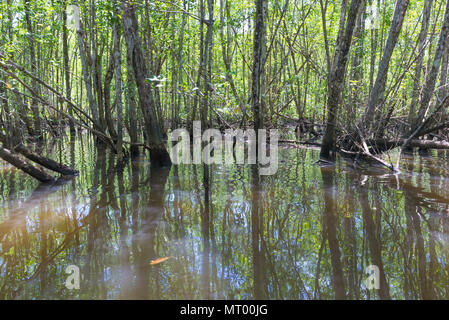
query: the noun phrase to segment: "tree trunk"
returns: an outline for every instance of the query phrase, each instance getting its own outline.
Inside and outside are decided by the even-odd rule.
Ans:
[[[123,155],[122,145],[123,143],[123,130],[122,97],[122,82],[121,61],[120,38],[120,34],[119,27],[118,23],[116,23],[113,31],[114,35],[114,52],[115,76],[115,81],[117,112],[117,147],[118,161],[122,161]]]
[[[132,157],[136,157],[139,155],[138,140],[138,135],[137,131],[138,127],[137,116],[137,112],[135,96],[135,89],[134,85],[135,83],[131,61],[130,51],[127,49],[127,64],[126,68],[127,72],[127,101],[128,109],[127,107],[128,116],[129,134],[131,142],[130,153]]]
[[[447,86],[449,61],[449,40],[446,44],[446,47],[443,54],[441,69],[439,89],[438,96],[438,97],[441,102],[445,98],[449,91]],[[443,112],[447,114],[447,110],[443,110]]]
[[[349,86],[349,91],[348,116],[347,114],[348,123],[355,123],[358,111],[358,107],[361,103],[361,92],[360,92],[363,87],[363,65],[364,45],[365,25],[364,20],[365,6],[364,2],[360,7],[360,12],[356,24],[354,33],[354,37],[355,41],[351,64],[351,68]]]
[[[242,120],[243,125],[246,115],[246,108],[243,99],[238,95],[233,75],[232,74],[231,63],[230,48],[231,42],[229,28],[230,13],[229,4],[228,0],[220,0],[220,37],[222,48],[222,56],[225,67],[226,75],[226,79],[230,86],[233,95],[240,108],[244,113]],[[226,19],[228,24],[227,29],[227,37],[225,42],[224,31],[224,9],[226,12]]]
[[[420,107],[416,121],[413,124],[410,133],[416,130],[416,129],[424,120],[428,111],[429,106],[435,87],[437,77],[440,67],[443,56],[443,53],[449,40],[449,0],[446,2],[446,7],[443,19],[443,24],[441,28],[439,39],[435,54],[431,68],[426,79],[426,81],[422,90],[422,97],[420,103]]]
[[[30,55],[30,63],[31,71],[33,75],[37,76],[37,67],[35,49],[35,44],[34,40],[32,24],[30,16],[31,7],[30,0],[25,0],[25,17],[27,26],[28,36]],[[36,138],[41,139],[43,138],[42,135],[40,117],[38,101],[33,97],[31,108],[33,113],[34,127],[34,131]],[[37,83],[33,78],[32,83],[32,87],[34,91],[38,92],[38,87]]]
[[[17,168],[23,171],[39,181],[45,183],[49,183],[55,181],[54,177],[51,176],[41,170],[36,168],[27,162],[23,160],[16,154],[11,151],[0,146],[0,158],[11,164]]]
[[[30,160],[37,163],[46,168],[59,173],[63,175],[77,175],[79,172],[70,168],[51,159],[42,156],[36,153],[31,151],[22,144],[21,143],[9,148],[11,152],[17,152],[21,154]],[[6,146],[11,146],[8,142],[7,136],[0,133],[0,141]]]
[[[368,101],[366,109],[361,121],[358,125],[364,135],[366,136],[370,129],[373,121],[376,108],[380,107],[383,104],[384,94],[391,57],[401,30],[406,11],[410,0],[397,0],[395,7],[392,24],[391,25],[388,38],[381,61],[380,62],[376,79]]]
[[[257,135],[257,142],[259,139],[258,134],[258,130],[264,128],[264,93],[265,71],[266,37],[266,31],[267,7],[268,5],[267,0],[256,0],[256,8],[255,25],[253,45],[253,59],[252,82],[252,108],[254,116],[254,129]]]
[[[93,94],[92,83],[92,79],[91,74],[88,69],[88,65],[86,59],[85,34],[82,28],[81,23],[80,16],[79,7],[74,7],[74,16],[78,42],[79,52],[81,61],[83,78],[84,78],[85,87],[93,120],[93,124],[96,130],[103,132],[99,121],[99,117],[97,103],[95,98]]]
[[[114,122],[112,118],[113,108],[111,105],[111,84],[114,73],[114,48],[112,44],[111,48],[108,66],[104,80],[104,87],[103,91],[105,111],[105,119],[108,130],[110,135],[114,142],[116,142],[118,138],[117,137],[117,133],[114,126]]]
[[[430,16],[433,0],[426,0],[424,4],[423,19],[421,29],[419,35],[418,42],[418,55],[416,63],[415,75],[412,94],[412,98],[410,106],[408,119],[409,125],[414,121],[415,117],[416,109],[415,107],[418,102],[421,82],[421,76],[423,64],[424,56],[424,47],[426,42],[429,25]]]
[[[71,100],[71,90],[70,77],[69,54],[68,34],[67,19],[67,9],[65,3],[62,8],[63,24],[63,55],[65,86],[66,95],[67,99]],[[75,132],[75,128],[74,123],[70,118],[69,121],[70,132],[73,133]],[[68,110],[68,114],[73,118],[73,109],[71,104],[67,104]]]
[[[150,149],[151,165],[157,167],[171,165],[171,161],[163,139],[163,132],[158,119],[154,103],[152,88],[148,85],[146,80],[148,76],[147,68],[144,61],[140,40],[138,33],[138,22],[135,12],[135,8],[133,4],[127,3],[123,7],[124,13],[122,17],[122,24],[127,47],[131,54],[131,60],[140,100],[140,105],[143,116]]]
[[[344,35],[341,39],[341,42],[337,43],[330,74],[329,73],[328,86],[327,115],[326,131],[324,135],[321,149],[320,156],[324,158],[329,158],[331,150],[335,148],[335,129],[337,118],[338,108],[340,104],[346,70],[346,66],[352,41],[352,37],[360,6],[363,2],[363,0],[352,0],[349,11]]]

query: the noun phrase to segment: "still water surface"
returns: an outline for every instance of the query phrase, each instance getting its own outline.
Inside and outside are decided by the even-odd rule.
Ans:
[[[44,186],[0,161],[0,299],[336,299],[449,299],[449,152],[435,152],[425,155],[406,155],[402,161],[404,173],[393,175],[380,168],[354,169],[351,164],[341,160],[334,166],[318,166],[319,152],[311,149],[282,148],[277,175],[258,178],[251,166],[223,165],[204,166],[184,165],[174,166],[169,170],[151,171],[147,158],[143,157],[122,167],[116,165],[114,156],[94,148],[85,138],[72,142],[56,142],[46,152],[81,171],[80,177],[51,186]],[[65,270],[70,264],[80,268],[80,289],[67,290]],[[370,265],[378,265],[380,290],[367,290],[365,268]],[[153,260],[168,258],[158,264],[150,265]],[[210,174],[210,180],[205,178],[205,172]]]

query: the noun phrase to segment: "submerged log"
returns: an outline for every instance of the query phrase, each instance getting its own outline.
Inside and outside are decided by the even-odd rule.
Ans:
[[[55,178],[41,170],[33,166],[27,162],[21,159],[18,155],[11,151],[0,146],[0,158],[1,158],[14,166],[19,169],[23,171],[39,181],[45,183],[49,183],[55,181]]]
[[[27,149],[23,144],[19,144],[10,149],[14,152],[17,152],[21,154],[25,157],[32,161],[37,163],[42,166],[46,168],[59,173],[63,175],[67,175],[71,176],[76,175],[80,172],[57,162],[49,158],[44,157]],[[6,144],[7,142],[6,137],[0,132],[0,141]]]
[[[59,173],[63,175],[73,176],[79,174],[79,172],[69,167],[55,161],[49,158],[44,157],[32,152],[22,145],[17,146],[13,150],[18,152],[30,160],[37,163],[46,168]]]

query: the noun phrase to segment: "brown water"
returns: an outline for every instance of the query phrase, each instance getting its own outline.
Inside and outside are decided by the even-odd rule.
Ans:
[[[397,299],[449,299],[449,153],[435,152],[428,155],[406,155],[402,161],[404,173],[393,175],[380,168],[356,169],[341,159],[335,166],[321,167],[313,163],[320,157],[316,150],[291,148],[281,149],[277,175],[258,178],[251,166],[174,166],[168,171],[152,171],[145,156],[121,168],[116,166],[114,157],[103,151],[97,152],[84,138],[75,142],[56,142],[48,152],[80,170],[80,177],[52,186],[40,186],[33,180],[0,161],[0,299],[300,299],[369,299],[390,298]],[[380,290],[365,288],[365,268],[369,265],[378,265]],[[80,271],[80,289],[66,289],[66,269],[69,265],[78,266]],[[151,266],[150,261],[168,257],[165,261]],[[210,181],[204,178],[205,171],[210,173]]]

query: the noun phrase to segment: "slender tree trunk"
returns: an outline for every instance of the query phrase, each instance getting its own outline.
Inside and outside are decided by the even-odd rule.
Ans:
[[[366,107],[364,114],[360,123],[359,122],[359,127],[364,135],[366,135],[371,127],[375,112],[383,103],[384,95],[390,61],[400,33],[407,8],[408,8],[409,0],[397,0],[396,3],[388,38],[382,58],[379,65],[377,76]]]
[[[25,0],[25,17],[27,26],[28,36],[30,55],[30,63],[31,71],[33,75],[37,76],[37,68],[35,48],[35,44],[32,25],[31,18],[30,19],[31,7],[30,0]],[[34,131],[36,138],[41,139],[43,138],[41,129],[41,125],[38,101],[33,97],[31,108],[33,113],[34,127]],[[32,87],[34,91],[38,92],[38,85],[36,81],[32,78]]]
[[[416,120],[413,124],[409,134],[411,134],[416,130],[425,119],[434,90],[439,69],[440,69],[444,51],[449,40],[449,0],[446,2],[446,7],[443,19],[443,24],[441,28],[439,39],[432,65],[426,79],[426,81],[422,90],[422,97],[420,103],[420,108]]]
[[[187,15],[184,11],[182,18],[180,36],[177,61],[178,62],[177,71],[178,77],[176,81],[175,79],[175,84],[174,89],[176,89],[176,99],[175,104],[173,107],[174,113],[172,117],[173,120],[172,125],[172,129],[175,129],[179,125],[180,121],[181,98],[182,94],[183,72],[183,57],[184,37]],[[183,10],[187,10],[186,4],[186,0],[183,0]]]
[[[111,104],[111,87],[112,80],[114,73],[115,68],[114,55],[114,44],[112,44],[110,54],[108,66],[105,76],[104,81],[104,87],[103,92],[105,112],[105,119],[108,130],[111,137],[117,143],[117,133],[114,125],[113,116],[113,107]]]
[[[101,65],[101,55],[98,54],[97,43],[97,29],[96,6],[95,2],[98,0],[91,0],[90,4],[91,12],[91,16],[90,37],[92,53],[91,56],[91,67],[90,69],[93,88],[96,97],[98,112],[99,120],[99,124],[102,132],[105,132],[106,128],[105,112],[103,95],[101,81],[102,70]]]
[[[448,81],[449,55],[449,40],[446,44],[446,47],[443,54],[442,61],[440,79],[438,97],[441,102],[449,92],[447,85],[448,87],[447,79]],[[446,114],[447,114],[447,110],[443,110]]]
[[[213,38],[212,29],[214,23],[213,12],[213,0],[207,0],[208,12],[208,20],[204,20],[201,22],[206,24],[207,28],[203,51],[204,57],[202,60],[203,62],[203,83],[202,88],[203,96],[201,109],[200,114],[201,124],[203,129],[207,129],[210,125],[209,120],[211,120],[210,114],[210,108],[211,96],[213,92],[212,83],[211,67],[212,61],[212,42]]]
[[[84,78],[86,93],[88,97],[89,105],[92,116],[94,126],[97,131],[102,131],[101,125],[99,121],[99,117],[97,103],[95,98],[93,94],[92,83],[92,77],[90,71],[89,73],[86,57],[87,56],[85,44],[85,34],[82,27],[81,22],[79,8],[77,5],[74,9],[74,16],[77,35],[79,52],[81,61],[83,78]]]
[[[226,73],[226,79],[229,84],[231,88],[231,91],[238,104],[240,108],[244,113],[242,120],[242,124],[246,115],[246,108],[242,98],[239,95],[237,91],[233,75],[232,76],[231,62],[230,49],[231,41],[229,29],[230,19],[231,19],[230,15],[229,0],[220,0],[220,36],[222,48],[222,55]],[[228,24],[226,28],[227,32],[227,36],[225,41],[224,32],[224,11],[226,11],[226,20]]]
[[[189,124],[188,124],[190,136],[193,137],[193,127],[192,125],[193,121],[198,120],[196,115],[200,97],[200,92],[199,88],[201,87],[201,80],[205,71],[205,65],[204,42],[204,23],[205,17],[204,0],[200,0],[199,10],[200,20],[200,26],[199,35],[200,33],[199,54],[200,59],[199,61],[197,78],[196,83],[196,88],[193,106],[191,116],[191,120]]]
[[[363,64],[362,64],[364,52],[363,48],[364,46],[365,25],[364,21],[365,3],[363,3],[360,8],[360,13],[355,26],[354,37],[355,41],[351,64],[351,71],[349,87],[350,92],[349,94],[348,113],[347,117],[348,123],[353,123],[356,119],[358,111],[358,107],[361,103],[361,91],[363,88]]]
[[[138,88],[140,105],[145,124],[145,128],[150,148],[151,166],[156,167],[171,165],[171,161],[163,139],[163,131],[158,120],[154,102],[152,88],[148,85],[146,80],[148,76],[147,68],[145,64],[141,47],[141,42],[138,33],[138,24],[134,4],[127,3],[123,6],[124,12],[122,19],[122,24],[127,47],[130,52],[133,69],[136,83]]]
[[[120,35],[119,26],[116,22],[113,32],[114,40],[114,52],[115,76],[116,102],[117,106],[117,147],[118,161],[122,161],[123,157],[123,152],[122,148],[123,140],[123,133],[122,94],[122,83],[121,60],[120,39]]]
[[[337,118],[338,108],[340,104],[342,90],[343,92],[344,79],[346,72],[346,66],[352,41],[352,37],[360,6],[363,2],[363,0],[352,0],[349,11],[344,34],[339,43],[337,43],[328,82],[327,118],[326,128],[321,148],[320,157],[329,158],[331,150],[335,148],[335,130]]]
[[[415,117],[416,109],[416,105],[419,99],[419,94],[421,86],[421,75],[423,66],[424,54],[424,47],[426,43],[430,17],[433,0],[426,0],[424,4],[423,17],[421,28],[418,39],[418,55],[416,63],[415,75],[413,87],[412,96],[409,112],[408,120],[409,124],[413,123]]]
[[[138,136],[137,129],[138,131],[137,110],[135,96],[135,80],[133,72],[131,61],[130,51],[127,49],[127,65],[126,69],[127,73],[127,96],[126,96],[128,108],[127,108],[129,127],[129,133],[131,145],[130,150],[131,157],[136,157],[139,155],[138,140]]]
[[[63,57],[64,67],[65,89],[67,99],[71,100],[71,84],[70,82],[71,78],[70,74],[69,57],[68,30],[67,23],[67,10],[65,2],[62,9],[63,25]],[[69,121],[70,132],[73,133],[75,132],[75,128],[74,123],[70,118]],[[67,103],[68,113],[73,118],[73,110],[71,105]]]
[[[326,14],[328,2],[328,0],[324,3],[323,4],[323,0],[320,0],[320,4],[321,14],[323,29],[324,42],[326,57],[326,61],[327,71],[328,77],[329,77],[331,70],[331,59],[330,54],[328,37],[326,19]]]
[[[253,46],[253,59],[252,82],[252,108],[254,116],[254,128],[258,136],[258,130],[264,128],[264,96],[265,68],[264,63],[266,60],[265,53],[266,55],[266,24],[268,5],[267,0],[256,0],[256,7],[255,24]],[[257,135],[257,141],[260,139]]]

